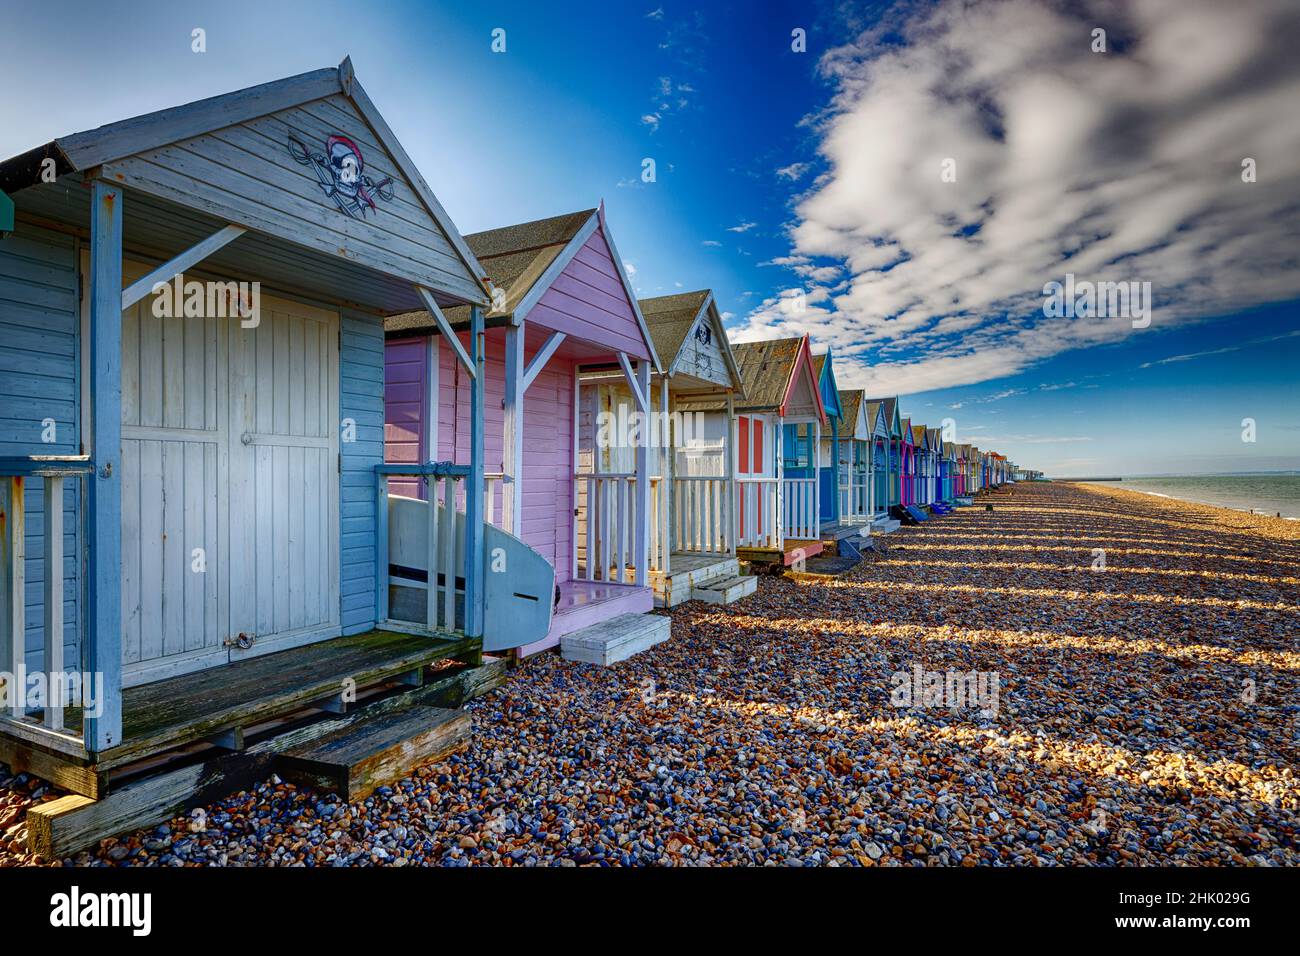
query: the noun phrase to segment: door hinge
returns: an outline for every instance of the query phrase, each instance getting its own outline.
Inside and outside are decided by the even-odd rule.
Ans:
[[[241,632],[233,638],[228,637],[223,642],[223,646],[230,648],[236,648],[242,650],[250,649],[256,643],[256,636],[245,632]]]

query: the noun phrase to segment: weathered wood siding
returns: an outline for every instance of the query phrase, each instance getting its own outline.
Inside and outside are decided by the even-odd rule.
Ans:
[[[426,460],[426,418],[428,414],[429,392],[428,343],[426,338],[418,337],[387,341],[385,348],[384,417],[385,462],[412,464]],[[389,481],[389,493],[412,497],[424,497],[418,479],[395,479]]]
[[[341,418],[356,423],[355,441],[341,443],[341,623],[345,635],[373,628],[376,618],[375,593],[376,565],[376,480],[373,468],[384,460],[384,343],[382,317],[343,309],[341,332]]]
[[[130,186],[309,248],[346,258],[382,272],[470,298],[480,297],[479,287],[446,236],[350,101],[340,94],[125,158],[106,167],[108,177]],[[392,177],[393,199],[375,198],[377,208],[362,217],[342,212],[322,188],[313,167],[299,163],[288,151],[292,136],[314,153],[324,153],[327,136],[340,133],[353,141],[362,153],[365,175],[377,182]]]
[[[70,237],[19,223],[16,233],[0,242],[0,456],[73,455],[80,453],[80,329],[75,241]],[[34,670],[42,666],[43,566],[43,480],[29,479],[25,488],[26,524],[26,665]],[[80,481],[67,478],[64,496],[64,660],[69,669],[79,668],[81,534],[78,509]],[[54,419],[54,443],[42,441],[43,420]]]
[[[721,344],[725,339],[725,332],[713,323],[707,310],[703,315],[699,316],[685,340],[671,369],[673,374],[686,374],[727,387],[731,385],[730,375]],[[697,336],[702,325],[710,330],[709,343],[702,343]],[[674,361],[672,356],[660,356],[661,361],[668,362]]]
[[[602,229],[597,228],[527,315],[527,322],[625,352],[633,358],[649,358],[649,351],[627,291],[623,284]]]

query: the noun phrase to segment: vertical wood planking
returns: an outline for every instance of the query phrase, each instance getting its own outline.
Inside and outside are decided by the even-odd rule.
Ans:
[[[44,706],[44,724],[50,730],[61,730],[63,726],[62,674],[64,670],[63,650],[64,632],[63,584],[64,578],[63,541],[63,477],[46,477],[44,483],[44,567],[43,579],[44,617],[43,624],[44,646],[43,664],[50,695]]]
[[[25,643],[26,621],[25,592],[26,531],[24,489],[24,478],[12,476],[3,479],[7,498],[4,511],[3,540],[0,544],[0,572],[3,576],[0,586],[4,616],[0,624],[5,633],[6,656],[3,663],[10,675],[20,675],[25,669]],[[10,717],[21,718],[25,713],[23,696],[24,688],[18,685],[17,676],[11,676],[5,689],[8,696],[6,709]]]

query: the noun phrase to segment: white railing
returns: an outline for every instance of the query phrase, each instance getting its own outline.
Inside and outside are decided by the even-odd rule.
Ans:
[[[387,480],[399,473],[379,474],[380,501],[387,510],[387,519],[381,526],[381,554],[387,555],[387,562],[381,566],[378,585],[381,620],[398,621],[421,625],[429,631],[462,632],[465,625],[465,533],[464,500],[468,474],[455,473],[424,476],[427,500],[387,494]]]
[[[7,671],[1,715],[17,733],[19,728],[49,733],[49,741],[67,741],[80,735],[80,728],[64,729],[64,708],[82,701],[72,700],[64,653],[65,548],[64,541],[65,479],[91,474],[93,467],[85,458],[0,458],[0,660],[0,671]],[[27,589],[27,523],[25,492],[29,480],[42,481],[41,574],[42,674],[44,690],[39,699],[28,699],[28,688],[36,685],[26,660]],[[32,716],[38,709],[41,713],[39,723]]]
[[[697,553],[728,553],[733,549],[731,503],[728,479],[719,477],[685,477],[674,479],[673,503],[675,546],[677,551]]]
[[[847,469],[842,469],[840,475],[839,491],[841,520],[850,523],[855,523],[864,519],[871,514],[869,505],[867,472],[855,470],[846,474]]]
[[[484,498],[484,517],[486,522],[496,527],[503,527],[505,496],[508,492],[508,487],[505,483],[503,473],[486,473],[484,477],[485,481]]]
[[[778,514],[778,493],[779,483],[776,478],[737,478],[738,515],[737,528],[737,543],[739,547],[749,548],[778,549],[782,547],[781,529]]]
[[[636,512],[635,474],[588,474],[575,476],[579,527],[578,556],[579,576],[586,580],[624,583],[635,578],[637,517]]]
[[[650,572],[662,572],[670,566],[669,511],[668,495],[665,494],[665,483],[662,477],[651,477],[650,482],[650,512],[652,517],[649,544],[648,567]]]
[[[786,540],[816,540],[820,534],[816,478],[783,478],[783,535]]]

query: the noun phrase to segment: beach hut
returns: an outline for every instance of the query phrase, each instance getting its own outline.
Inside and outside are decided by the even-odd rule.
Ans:
[[[871,453],[874,423],[867,418],[870,410],[879,420],[879,405],[870,407],[862,390],[840,390],[838,397],[842,413],[839,425],[839,449],[837,489],[840,498],[839,509],[841,522],[859,528],[870,523],[873,513],[871,494],[872,487]]]
[[[912,424],[913,445],[915,449],[916,468],[914,504],[927,506],[931,501],[931,481],[932,457],[928,430],[923,424]]]
[[[943,504],[946,500],[943,485],[943,478],[945,451],[940,429],[936,428],[927,428],[927,441],[930,451],[930,473],[927,492],[928,500],[932,505],[936,503]]]
[[[744,397],[736,406],[737,543],[740,559],[758,563],[792,565],[823,551],[819,537],[820,489],[815,460],[826,418],[808,336],[733,345],[733,352],[743,380]]]
[[[820,510],[819,517],[824,539],[828,531],[833,537],[840,523],[840,496],[838,491],[840,424],[843,418],[843,411],[833,367],[832,351],[829,347],[825,353],[814,355],[813,362],[823,406],[826,413],[828,425],[818,445],[818,467]]]
[[[902,434],[902,424],[897,397],[868,400],[870,418],[872,405],[877,406],[878,426],[873,432],[872,461],[874,514],[871,529],[873,533],[887,533],[899,528],[899,522],[892,514],[893,509],[900,504],[899,457],[899,444]]]
[[[485,514],[489,522],[516,537],[543,556],[553,570],[556,595],[549,629],[527,643],[493,632],[489,640],[510,643],[520,657],[568,643],[581,658],[581,648],[616,641],[627,655],[666,638],[668,618],[646,615],[655,601],[649,578],[652,504],[651,430],[618,413],[623,393],[634,397],[636,411],[647,424],[652,407],[651,376],[663,369],[601,207],[466,235],[465,240],[497,290],[485,320],[485,392],[487,409]],[[451,460],[463,453],[466,434],[463,409],[470,381],[459,369],[471,313],[463,308],[404,313],[386,321],[389,389],[386,395],[387,453],[390,460]],[[614,376],[583,380],[584,371],[612,372]]]
[[[899,442],[900,477],[899,492],[899,504],[904,507],[915,504],[916,472],[916,448],[914,442],[914,434],[910,418],[902,418],[901,423],[901,432]]]
[[[420,684],[431,662],[450,658],[478,671],[488,604],[518,609],[517,582],[484,573],[482,309],[490,299],[483,270],[345,60],[342,64],[66,136],[0,163],[0,183],[17,205],[14,234],[0,241],[0,487],[0,670],[30,678],[8,683],[0,731],[0,760],[78,794],[37,807],[28,822],[48,859],[105,835],[184,813],[206,779],[206,799],[263,773],[283,742],[277,724],[347,708],[394,684]],[[423,307],[465,309],[469,331],[457,372],[470,383],[463,406],[468,454],[462,467],[417,468],[430,485],[461,488],[456,540],[447,555],[448,615],[398,632],[387,611],[388,550],[382,437],[384,316]],[[395,772],[466,740],[468,715],[438,713],[401,695],[402,710],[387,712],[388,747],[401,737]],[[312,750],[306,728],[291,753],[304,775],[341,780],[349,797],[371,786]],[[327,726],[355,752],[379,753],[368,706]],[[259,739],[258,764],[244,748]]]
[[[757,579],[740,576],[735,540],[734,405],[743,385],[712,291],[700,290],[639,300],[639,306],[665,370],[651,379],[651,403],[655,410],[650,437],[651,512],[649,578],[657,606],[672,607],[691,599],[728,604],[755,591]],[[583,372],[582,381],[605,389],[620,420],[632,414],[634,399],[617,370]],[[624,459],[614,470],[630,469],[631,449],[616,445],[611,453]]]

